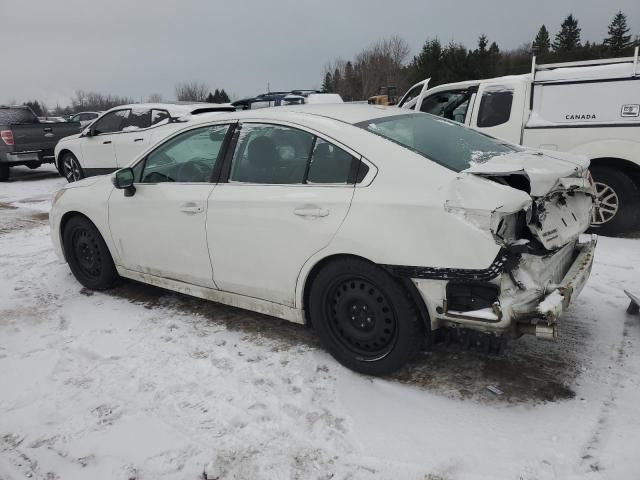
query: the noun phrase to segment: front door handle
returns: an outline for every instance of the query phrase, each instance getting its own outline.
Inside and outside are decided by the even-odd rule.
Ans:
[[[138,138],[134,139],[134,142],[139,142],[145,140],[142,138]]]
[[[325,217],[329,215],[329,210],[327,209],[316,207],[306,207],[304,208],[298,208],[294,210],[294,214],[299,216],[308,217]]]
[[[203,208],[195,203],[190,202],[184,204],[180,206],[180,211],[184,213],[191,214],[195,214],[203,212]]]
[[[110,144],[113,142],[109,140],[106,141],[103,141],[103,144]]]

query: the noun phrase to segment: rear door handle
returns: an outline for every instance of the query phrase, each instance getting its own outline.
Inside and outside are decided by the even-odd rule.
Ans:
[[[45,132],[52,132],[52,128],[50,127],[44,127],[43,130]]]
[[[180,211],[184,213],[191,214],[195,214],[200,213],[204,210],[203,209],[202,207],[192,202],[189,202],[184,204],[180,206]]]
[[[327,209],[316,207],[306,207],[304,208],[298,208],[294,210],[294,214],[299,216],[308,217],[325,217],[329,215],[330,211]]]
[[[103,141],[103,144],[110,144],[113,142],[109,140],[107,141]]]
[[[135,141],[133,142],[139,142],[145,140],[142,138],[138,138],[133,140]]]

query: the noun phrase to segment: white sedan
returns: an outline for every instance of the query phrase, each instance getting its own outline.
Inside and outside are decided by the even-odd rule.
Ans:
[[[575,299],[589,276],[596,240],[578,240],[589,224],[593,190],[585,157],[525,150],[435,116],[370,105],[299,105],[293,106],[195,117],[109,177],[96,177],[72,183],[56,193],[50,217],[54,247],[81,284],[90,289],[107,289],[123,277],[300,323],[311,323],[331,355],[348,367],[368,374],[386,374],[402,366],[420,347],[446,330],[467,338],[492,340],[529,333],[553,339],[560,313]]]
[[[189,103],[150,103],[123,105],[110,109],[98,118],[90,121],[88,125],[81,122],[83,129],[80,133],[63,138],[56,144],[55,151],[56,166],[60,174],[70,182],[76,181],[86,177],[110,173],[126,165],[142,151],[159,139],[166,137],[170,130],[180,129],[180,119],[198,114],[217,111],[236,111],[230,104]],[[96,112],[85,112],[78,115],[83,115]]]

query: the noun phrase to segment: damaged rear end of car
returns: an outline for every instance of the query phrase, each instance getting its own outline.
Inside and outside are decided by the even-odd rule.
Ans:
[[[490,157],[485,161],[474,163],[457,177],[450,189],[444,210],[491,235],[500,249],[494,264],[499,265],[483,278],[454,279],[447,282],[444,303],[439,309],[441,324],[445,326],[465,327],[515,337],[525,334],[533,334],[542,339],[556,339],[559,317],[582,290],[590,273],[597,238],[583,235],[589,224],[594,195],[593,183],[588,172],[589,163],[586,158],[556,153],[520,151]],[[486,181],[496,183],[499,189],[487,189]],[[485,198],[478,203],[479,190]],[[489,206],[494,201],[495,209]]]

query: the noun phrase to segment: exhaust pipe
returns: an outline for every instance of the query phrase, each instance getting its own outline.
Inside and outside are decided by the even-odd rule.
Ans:
[[[519,325],[519,331],[523,334],[535,335],[538,338],[544,340],[557,340],[557,325],[550,325],[542,323],[539,323],[534,325],[530,324]]]

